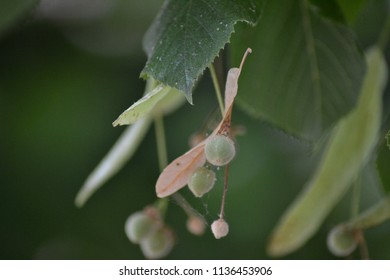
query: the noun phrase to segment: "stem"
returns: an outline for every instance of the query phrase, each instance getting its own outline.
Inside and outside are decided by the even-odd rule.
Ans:
[[[161,199],[158,199],[154,204],[155,208],[157,209],[160,216],[163,221],[168,209],[168,199],[164,198]]]
[[[225,112],[221,91],[216,73],[216,72],[214,67],[212,63],[209,67],[213,83],[217,98],[221,113],[222,117],[224,114],[224,110]]]
[[[221,208],[219,217],[222,219],[224,219],[225,215],[224,211],[225,207],[226,196],[227,192],[228,184],[228,175],[229,165],[226,165],[225,170],[224,186],[222,198],[221,204]]]
[[[156,143],[157,147],[157,152],[160,172],[163,170],[168,163],[167,154],[166,142],[164,125],[163,118],[161,115],[157,115],[154,120],[155,124]],[[157,208],[159,211],[162,218],[163,220],[167,211],[168,205],[169,200],[167,198],[158,199],[156,203]]]
[[[192,207],[188,201],[179,193],[175,193],[171,196],[174,200],[182,209],[187,215],[188,217],[195,216],[199,217],[203,219],[202,215]]]
[[[155,117],[155,127],[156,139],[157,149],[158,159],[160,171],[162,171],[168,163],[167,154],[166,142],[164,124],[163,119],[161,115],[159,115]]]
[[[354,230],[364,230],[378,225],[389,219],[390,219],[390,195],[387,195],[378,202],[366,210],[357,217],[353,219],[346,224],[349,229],[353,231]]]
[[[364,260],[368,260],[369,258],[369,253],[367,244],[362,231],[358,231],[355,235],[355,239],[356,238],[359,245],[360,253],[362,259]]]

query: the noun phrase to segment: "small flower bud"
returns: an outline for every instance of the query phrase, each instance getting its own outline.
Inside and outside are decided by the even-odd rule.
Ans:
[[[205,155],[208,162],[215,166],[223,166],[227,164],[234,158],[235,154],[235,146],[233,141],[229,137],[222,135],[216,135],[209,138],[206,143],[205,148]]]
[[[145,238],[141,240],[140,245],[141,250],[146,258],[151,259],[160,259],[164,257],[172,250],[174,243],[174,238],[173,233],[170,229],[166,228],[160,228],[149,235]]]
[[[195,235],[197,235],[199,236],[204,234],[206,227],[205,221],[200,217],[198,216],[192,215],[194,216],[189,217],[187,221],[187,228],[189,232]]]
[[[328,235],[327,240],[327,245],[330,252],[336,256],[342,257],[350,255],[356,248],[357,247],[357,243],[352,233],[345,230],[345,226],[341,225],[338,225],[332,229]]]
[[[219,239],[226,236],[228,234],[229,230],[229,226],[227,222],[223,219],[220,218],[212,223],[211,228],[212,231],[216,239]]]
[[[141,240],[147,236],[156,229],[156,225],[153,219],[145,213],[143,211],[139,211],[134,213],[130,215],[125,224],[125,232],[130,241],[136,244],[138,244]]]
[[[215,182],[215,173],[211,170],[205,167],[201,167],[197,169],[196,169],[194,173],[190,176],[188,184],[188,186],[192,193],[197,197],[201,197],[206,193],[210,191],[213,187]]]

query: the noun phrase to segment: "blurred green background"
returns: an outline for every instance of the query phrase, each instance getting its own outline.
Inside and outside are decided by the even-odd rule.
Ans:
[[[139,247],[130,243],[124,233],[124,221],[132,213],[155,201],[154,185],[159,173],[153,127],[131,161],[79,210],[74,205],[74,198],[85,179],[109,149],[124,129],[113,128],[111,123],[124,110],[141,96],[145,82],[138,78],[147,58],[142,50],[142,37],[163,1],[89,0],[55,1],[43,1],[29,13],[24,13],[0,33],[0,120],[1,126],[0,165],[0,259],[144,259]],[[230,227],[229,236],[221,240],[215,240],[209,229],[203,237],[192,236],[185,228],[186,215],[174,202],[170,206],[166,222],[176,231],[177,242],[168,259],[266,259],[265,246],[269,235],[281,215],[312,173],[320,156],[310,146],[288,136],[267,124],[250,118],[238,108],[234,109],[233,122],[246,127],[246,134],[238,138],[239,152],[230,169],[226,214]],[[207,70],[194,93],[194,106],[186,104],[165,119],[169,158],[171,160],[188,150],[188,137],[200,128],[209,114],[217,105]],[[333,226],[349,217],[351,199],[348,194],[326,221],[319,232],[302,249],[286,257],[290,259],[334,259],[326,247],[326,235]],[[363,49],[374,41],[385,17],[387,1],[369,1],[353,26]],[[371,259],[390,259],[390,222],[365,232]],[[222,171],[216,189],[201,199],[194,199],[186,188],[182,192],[204,216],[209,224],[217,218],[222,188]],[[379,148],[378,166],[385,185],[390,186],[390,152],[384,142]],[[379,199],[381,190],[365,186],[362,196],[362,209]],[[383,100],[389,104],[389,90]]]

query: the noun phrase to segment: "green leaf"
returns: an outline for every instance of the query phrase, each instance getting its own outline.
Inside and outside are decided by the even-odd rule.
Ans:
[[[170,88],[169,92],[158,102],[151,112],[152,116],[159,115],[165,115],[169,114],[177,109],[184,104],[185,100],[184,95],[179,91],[174,88]]]
[[[382,94],[387,81],[387,68],[384,58],[379,49],[373,48],[367,54],[368,71],[365,76],[357,106],[349,115],[341,120],[334,129],[323,157],[315,173],[309,183],[285,213],[275,230],[268,248],[269,253],[274,256],[282,256],[295,250],[304,244],[319,228],[325,218],[345,193],[358,174],[368,161],[377,143],[382,117]]]
[[[151,91],[147,93],[140,99],[129,108],[122,113],[113,123],[113,126],[134,124],[138,120],[144,117],[150,113],[150,112],[163,97],[169,92],[170,89],[171,88],[163,85],[159,85],[154,87]]]
[[[141,119],[136,123],[125,130],[107,154],[95,168],[86,180],[76,196],[75,201],[76,206],[82,207],[85,203],[96,191],[122,168],[129,159],[133,156],[149,128],[152,120],[148,115],[145,118]]]
[[[346,27],[322,18],[316,13],[316,9],[312,9],[307,0],[274,0],[268,2],[261,20],[256,28],[248,28],[237,33],[232,42],[232,53],[235,65],[240,61],[243,50],[249,46],[253,49],[253,53],[247,62],[240,79],[240,89],[237,99],[238,104],[254,116],[263,118],[293,135],[311,141],[317,139],[320,135],[340,118],[349,112],[355,105],[365,67],[363,58],[350,31]]]
[[[136,123],[138,120],[143,118],[149,115],[152,116],[158,114],[162,115],[167,114],[177,109],[183,102],[184,97],[180,93],[179,91],[173,88],[161,84],[157,84],[155,80],[149,79],[146,84],[144,96],[136,102],[126,110],[113,122],[113,126],[122,125],[128,125]]]
[[[129,161],[136,151],[146,134],[152,122],[153,116],[158,115],[167,115],[175,110],[184,103],[184,97],[175,89],[166,86],[156,85],[155,80],[149,79],[146,84],[144,97],[138,101],[121,115],[114,123],[114,126],[125,124],[133,124],[126,129],[107,154],[95,168],[86,180],[76,196],[75,203],[77,207],[82,207],[89,198],[112,177]]]
[[[237,1],[215,0],[166,0],[144,38],[144,47],[148,57],[146,65],[141,74],[143,78],[152,77],[158,81],[184,92],[188,101],[192,104],[192,89],[197,79],[210,64],[229,40],[237,21],[244,21],[253,24],[258,20],[263,0],[245,0]]]
[[[27,12],[32,9],[37,2],[37,0],[1,0],[0,3],[0,35],[8,28],[13,24],[23,15]]]

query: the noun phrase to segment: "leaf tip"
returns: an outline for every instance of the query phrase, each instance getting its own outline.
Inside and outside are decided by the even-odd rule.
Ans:
[[[115,127],[121,124],[119,122],[118,120],[119,119],[115,120],[112,124],[113,127]]]
[[[271,241],[267,246],[266,249],[267,254],[271,257],[275,257],[273,258],[279,257],[283,254],[280,253],[280,248],[276,245],[275,244],[275,243]]]
[[[81,188],[81,189],[76,196],[75,200],[74,201],[75,206],[78,208],[79,208],[83,207],[85,203],[88,198],[88,196],[84,190],[84,188]]]
[[[282,257],[285,255],[286,255],[292,251],[288,247],[282,239],[280,235],[277,234],[275,235],[276,234],[272,235],[270,240],[267,245],[266,250],[268,255],[275,258]]]
[[[192,95],[190,91],[189,93],[187,92],[186,91],[185,96],[190,105],[194,105]]]

